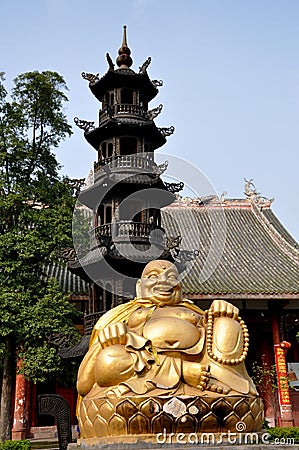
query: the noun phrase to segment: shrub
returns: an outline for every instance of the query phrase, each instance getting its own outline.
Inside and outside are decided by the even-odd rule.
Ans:
[[[280,440],[294,439],[295,442],[299,442],[299,427],[274,427],[272,428],[268,428],[267,431],[271,436],[271,440],[279,439]]]
[[[0,450],[30,450],[31,446],[31,444],[29,440],[22,440],[14,441],[8,440],[1,444],[0,445]]]

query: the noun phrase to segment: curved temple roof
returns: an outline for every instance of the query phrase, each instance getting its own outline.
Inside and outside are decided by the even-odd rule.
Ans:
[[[182,237],[180,250],[198,250],[198,255],[191,270],[183,281],[183,289],[188,298],[210,298],[223,295],[233,298],[299,298],[299,246],[282,225],[268,206],[261,208],[249,199],[243,200],[226,200],[221,203],[212,200],[208,203],[201,204],[177,202],[163,209],[162,214],[163,224],[169,234],[175,228],[174,234],[180,233]],[[223,241],[224,247],[220,254],[219,262],[217,258],[217,251],[211,256],[210,263],[218,266],[207,280],[201,282],[201,272],[210,248],[212,227],[211,222],[214,228],[214,234],[221,244],[221,231],[225,234]],[[223,219],[224,217],[226,230],[223,230]]]

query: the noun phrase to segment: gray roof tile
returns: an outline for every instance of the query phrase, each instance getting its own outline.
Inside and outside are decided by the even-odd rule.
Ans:
[[[221,205],[212,202],[205,205],[187,205],[176,203],[162,210],[163,225],[169,235],[180,233],[182,237],[181,250],[198,250],[199,254],[191,270],[183,280],[183,289],[186,294],[242,294],[246,293],[271,295],[276,294],[299,294],[299,256],[298,245],[285,229],[269,208],[260,210],[249,200],[238,201],[234,200],[228,200]],[[211,235],[221,237],[221,229],[225,235],[223,251],[220,256],[218,266],[207,280],[201,282],[201,275],[203,264],[206,260],[211,242]],[[216,264],[217,252],[209,257],[212,264]],[[220,221],[225,218],[225,225]]]

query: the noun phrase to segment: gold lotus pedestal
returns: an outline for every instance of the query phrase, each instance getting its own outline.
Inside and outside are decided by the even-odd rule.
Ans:
[[[82,439],[86,442],[94,442],[94,438],[101,436],[106,436],[151,435],[156,442],[159,433],[167,434],[212,432],[219,433],[242,431],[251,432],[260,431],[263,421],[263,409],[261,399],[257,397],[232,396],[218,397],[181,396],[173,397],[164,396],[160,397],[142,397],[102,398],[83,400],[80,406],[79,425]]]

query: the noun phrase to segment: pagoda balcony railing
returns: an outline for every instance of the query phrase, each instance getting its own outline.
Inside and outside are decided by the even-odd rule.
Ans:
[[[96,172],[102,169],[106,171],[103,167],[108,166],[110,170],[121,169],[131,169],[139,171],[140,170],[148,172],[156,172],[157,164],[147,155],[137,154],[132,155],[125,155],[109,157],[94,163],[94,171]]]
[[[109,238],[115,239],[122,238],[144,238],[148,239],[152,230],[155,228],[152,223],[139,222],[127,221],[120,221],[101,225],[95,228],[94,231],[96,238],[101,242],[105,241]]]
[[[98,320],[105,312],[106,311],[99,311],[97,312],[85,315],[84,318],[84,332],[86,335],[90,335],[92,332],[94,326]]]
[[[106,121],[111,118],[119,114],[126,115],[132,115],[140,117],[145,118],[147,117],[147,113],[144,107],[142,106],[137,105],[133,104],[118,104],[110,106],[109,104],[106,108],[105,108],[99,111],[99,121],[100,125],[103,121]]]

